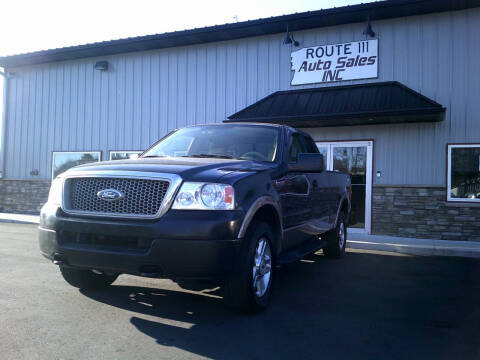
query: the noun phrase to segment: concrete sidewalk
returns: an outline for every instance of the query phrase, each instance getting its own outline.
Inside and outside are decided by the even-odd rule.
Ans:
[[[37,215],[16,214],[8,213],[0,213],[0,222],[14,223],[33,224],[38,224],[39,222],[39,216]]]
[[[348,233],[348,248],[395,252],[413,255],[432,256],[454,256],[480,258],[480,242],[446,240],[426,239],[409,238],[377,235],[373,235],[353,233]]]
[[[375,235],[361,234],[350,232],[348,236],[348,247],[355,249],[395,252],[413,255],[432,256],[454,256],[480,258],[480,242],[457,241],[447,240],[422,239]],[[19,214],[0,213],[0,222],[4,222],[30,224],[39,224],[39,216]]]

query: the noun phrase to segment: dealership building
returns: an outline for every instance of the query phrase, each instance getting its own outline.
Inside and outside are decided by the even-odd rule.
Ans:
[[[480,0],[391,0],[315,11],[175,32],[49,50],[0,58],[4,83],[0,146],[0,212],[36,213],[46,199],[52,177],[76,164],[128,157],[141,151],[172,130],[189,125],[230,121],[279,123],[302,129],[311,134],[325,158],[326,169],[350,172],[353,185],[352,231],[409,237],[480,241]]]

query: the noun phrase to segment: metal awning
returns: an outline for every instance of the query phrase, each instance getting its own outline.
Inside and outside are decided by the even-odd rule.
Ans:
[[[343,86],[334,86],[284,91],[278,91],[264,98],[229,117],[225,122],[253,122],[280,123],[296,127],[317,127],[400,123],[427,122],[435,122],[443,120],[445,111],[443,106],[398,82],[376,82],[371,83]]]

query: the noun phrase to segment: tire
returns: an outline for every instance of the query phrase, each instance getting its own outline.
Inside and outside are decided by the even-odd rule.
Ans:
[[[66,282],[72,286],[81,289],[88,290],[99,289],[104,288],[110,285],[117,279],[118,275],[97,274],[90,270],[86,270],[70,268],[66,267],[60,267],[61,274]]]
[[[337,224],[335,228],[326,234],[327,246],[323,249],[324,253],[327,257],[332,258],[338,259],[344,256],[345,252],[347,237],[347,231],[346,216],[344,212],[340,212]]]
[[[225,285],[225,299],[228,305],[238,311],[245,313],[256,313],[265,309],[269,303],[274,278],[275,260],[275,254],[273,244],[274,235],[270,226],[264,222],[258,221],[254,221],[250,226],[245,237],[238,260],[232,275]]]

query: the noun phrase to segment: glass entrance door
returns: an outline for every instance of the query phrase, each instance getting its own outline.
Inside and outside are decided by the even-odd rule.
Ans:
[[[326,169],[332,171],[338,171],[350,174],[352,185],[352,208],[350,220],[350,230],[357,232],[363,232],[370,233],[371,229],[371,197],[372,175],[372,147],[373,145],[371,141],[357,141],[353,142],[317,142],[317,146],[319,150],[324,156]]]

